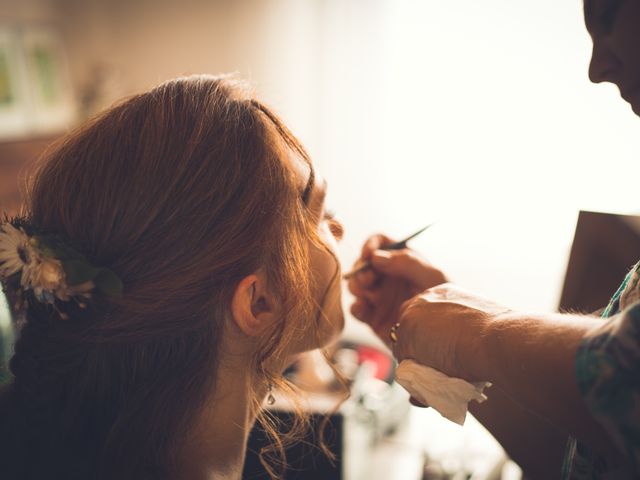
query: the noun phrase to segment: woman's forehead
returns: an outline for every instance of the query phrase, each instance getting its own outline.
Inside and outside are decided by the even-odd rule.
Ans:
[[[292,152],[288,157],[292,171],[304,202],[308,203],[312,193],[317,187],[319,181],[322,181],[311,162],[300,155]]]

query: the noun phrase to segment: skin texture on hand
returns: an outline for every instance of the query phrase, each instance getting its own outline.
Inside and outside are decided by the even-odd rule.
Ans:
[[[360,261],[371,261],[373,268],[357,274],[348,281],[348,289],[356,297],[350,312],[358,319],[369,325],[386,344],[390,346],[389,332],[392,326],[399,321],[400,309],[404,302],[426,289],[446,282],[446,278],[442,272],[417,255],[414,251],[407,249],[391,251],[379,250],[385,246],[395,242],[384,235],[375,235],[368,239],[363,247]]]
[[[439,370],[449,375],[472,381],[487,381],[492,374],[486,366],[485,353],[482,348],[483,339],[490,323],[498,316],[511,310],[489,300],[471,293],[451,283],[447,283],[432,288],[414,297],[405,303],[401,309],[397,343],[394,349],[394,353],[398,360],[410,359]]]
[[[526,425],[526,417],[517,411],[529,411],[547,421],[555,430],[576,437],[609,459],[612,465],[618,461],[618,454],[611,440],[587,409],[579,392],[575,376],[575,357],[577,346],[586,333],[599,325],[599,320],[588,316],[561,314],[525,314],[516,312],[450,284],[443,284],[420,294],[405,304],[401,312],[398,339],[394,352],[399,361],[408,357],[449,374],[470,381],[489,380],[519,407],[511,416]],[[495,415],[488,414],[483,420],[489,420],[488,430],[500,433]]]

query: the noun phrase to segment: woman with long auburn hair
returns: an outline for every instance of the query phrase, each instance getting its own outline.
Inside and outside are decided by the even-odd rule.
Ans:
[[[195,76],[170,81],[116,105],[58,143],[43,159],[29,183],[23,215],[0,224],[0,278],[9,298],[17,299],[21,325],[10,367],[14,379],[0,392],[0,476],[4,479],[181,479],[240,478],[248,435],[274,385],[284,384],[281,373],[295,354],[327,344],[343,327],[340,291],[340,269],[334,250],[342,228],[324,210],[326,186],[299,142],[268,108],[254,98],[243,84],[227,77]]]

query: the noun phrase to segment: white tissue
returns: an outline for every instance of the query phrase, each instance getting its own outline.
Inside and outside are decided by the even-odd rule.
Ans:
[[[441,372],[432,368],[421,365],[411,360],[404,360],[399,365],[395,373],[397,382],[407,390],[413,398],[433,408],[446,418],[460,425],[464,424],[468,408],[468,404],[472,399],[482,404],[488,397],[483,393],[484,389],[491,386],[491,382],[477,382],[472,384],[462,379],[449,377]]]

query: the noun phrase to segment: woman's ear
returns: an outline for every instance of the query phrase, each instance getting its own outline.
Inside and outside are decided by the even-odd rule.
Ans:
[[[251,336],[258,336],[262,334],[270,327],[274,325],[277,319],[277,306],[275,300],[267,288],[267,283],[264,274],[259,273],[248,276],[241,280],[235,290],[232,300],[231,308],[234,321],[244,334]]]

